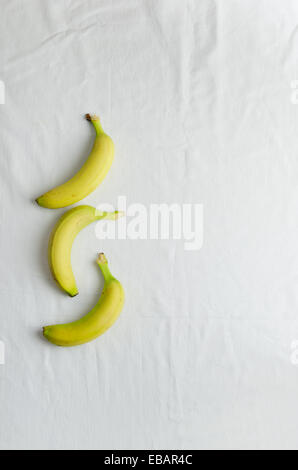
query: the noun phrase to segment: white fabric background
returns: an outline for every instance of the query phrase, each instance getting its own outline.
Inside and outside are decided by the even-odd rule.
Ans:
[[[6,364],[0,367],[0,447],[26,449],[174,449],[298,448],[298,368],[291,363],[291,342],[298,339],[298,106],[291,102],[291,81],[298,78],[298,4],[296,0],[14,0],[0,0],[0,78],[6,83],[6,104],[0,106],[0,189],[1,195],[0,338],[6,345]],[[82,115],[96,111],[116,144],[116,161],[107,179],[84,203],[117,202],[118,195],[126,195],[129,203],[203,203],[205,212],[204,245],[200,252],[185,252],[181,241],[99,241],[93,227],[86,228],[74,245],[73,264],[81,295],[72,300],[58,290],[50,276],[47,260],[47,238],[57,218],[64,212],[41,209],[33,201],[37,196],[71,176],[83,163],[92,145],[93,131]],[[106,251],[113,271],[124,284],[128,300],[121,318],[109,332],[91,344],[72,349],[57,349],[43,340],[39,332],[44,324],[74,320],[90,309],[97,299],[103,281],[94,262],[97,252]]]

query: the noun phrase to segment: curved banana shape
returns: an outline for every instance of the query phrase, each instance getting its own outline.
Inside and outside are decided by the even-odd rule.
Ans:
[[[73,242],[80,231],[91,223],[102,219],[115,220],[124,214],[116,211],[115,213],[101,212],[90,206],[85,205],[76,207],[66,212],[60,219],[56,225],[50,237],[48,254],[50,267],[54,278],[60,287],[72,297],[77,295],[78,291],[71,264],[71,254]]]
[[[105,281],[103,292],[98,302],[91,312],[78,321],[72,323],[59,325],[49,326],[43,328],[43,334],[50,342],[58,346],[62,346],[67,347],[80,345],[86,343],[95,339],[112,326],[119,316],[123,307],[125,298],[124,290],[120,282],[113,277],[109,269],[107,260],[104,254],[100,254],[97,262],[103,274]]]
[[[72,179],[41,196],[36,201],[40,206],[53,209],[65,207],[69,206],[83,199],[96,189],[106,176],[112,164],[114,157],[114,145],[112,139],[102,130],[99,117],[86,115],[87,120],[91,121],[96,131],[96,137],[92,152],[86,162],[76,175]]]

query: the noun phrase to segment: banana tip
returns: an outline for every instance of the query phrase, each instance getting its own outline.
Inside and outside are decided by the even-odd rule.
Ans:
[[[74,293],[68,293],[69,297],[73,298],[77,296],[79,293],[80,292],[76,292]]]
[[[38,197],[36,200],[35,198],[36,205],[37,203],[40,207],[44,207],[47,208],[47,206],[44,201],[44,197],[42,196]]]
[[[87,120],[92,122],[97,121],[99,121],[100,120],[98,116],[96,115],[86,114],[85,116]]]
[[[107,264],[108,262],[106,257],[104,253],[100,253],[98,257],[97,261],[99,265]]]

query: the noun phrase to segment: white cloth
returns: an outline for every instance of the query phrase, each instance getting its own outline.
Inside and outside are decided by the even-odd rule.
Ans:
[[[0,106],[0,192],[1,196],[0,339],[5,345],[5,365],[0,365],[0,448],[5,449],[179,449],[298,448],[298,368],[291,361],[291,343],[298,339],[298,109],[291,86],[297,78],[298,8],[297,0],[26,0],[1,1],[0,78],[6,85],[6,102]],[[73,266],[81,295],[71,300],[55,286],[48,269],[47,246],[49,233],[63,210],[54,211],[38,208],[33,199],[70,177],[83,164],[92,144],[93,130],[82,118],[85,112],[100,114],[104,128],[116,142],[116,160],[105,182],[83,202],[94,206],[104,202],[116,206],[119,194],[127,197],[128,203],[200,203],[204,205],[204,246],[199,252],[185,252],[182,241],[103,241],[96,239],[94,227],[88,227],[76,240],[73,252]],[[77,348],[59,349],[44,341],[40,333],[43,325],[74,320],[87,312],[97,300],[103,282],[94,260],[99,250],[107,253],[113,273],[123,282],[127,298],[124,312],[113,328],[95,342]]]

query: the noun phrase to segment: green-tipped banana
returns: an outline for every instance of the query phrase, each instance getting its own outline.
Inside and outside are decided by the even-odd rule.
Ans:
[[[117,212],[111,213],[105,212],[101,212],[90,206],[85,205],[76,207],[66,212],[60,219],[56,225],[50,237],[49,246],[49,263],[54,278],[60,287],[72,297],[77,295],[78,291],[71,264],[71,254],[73,242],[80,231],[85,227],[91,223],[102,219],[115,220],[124,214]]]
[[[71,323],[59,325],[48,326],[43,329],[44,336],[52,343],[58,346],[62,346],[67,347],[80,345],[92,341],[101,335],[115,323],[120,314],[124,304],[125,296],[123,288],[120,282],[113,277],[108,266],[107,260],[104,254],[100,254],[97,262],[103,274],[105,281],[103,292],[98,302],[91,312],[78,321]]]
[[[82,200],[97,188],[106,176],[112,164],[114,157],[114,145],[112,140],[102,129],[99,118],[88,114],[86,118],[93,123],[96,133],[96,137],[92,152],[86,162],[76,175],[72,179],[41,196],[36,201],[40,206],[52,209],[60,208],[69,206]]]

